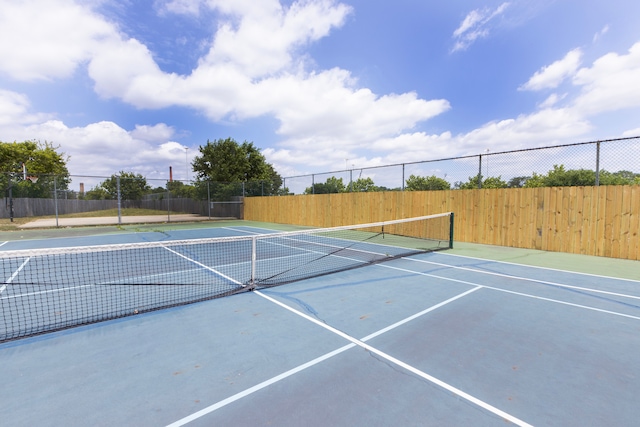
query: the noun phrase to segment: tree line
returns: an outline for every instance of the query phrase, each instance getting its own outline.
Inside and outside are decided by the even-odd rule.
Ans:
[[[73,197],[96,200],[109,199],[138,200],[148,197],[152,198],[179,197],[206,200],[229,200],[235,196],[268,196],[289,194],[288,188],[282,187],[283,179],[254,144],[246,141],[240,144],[231,138],[209,141],[199,148],[199,153],[193,160],[191,164],[196,179],[190,182],[170,181],[164,186],[152,187],[142,174],[126,171],[121,171],[104,180],[83,194],[74,193]],[[71,180],[66,164],[70,158],[51,142],[26,141],[9,143],[0,141],[0,184],[5,190],[6,197],[27,197],[40,198],[51,197],[54,190],[68,192]],[[567,169],[562,165],[554,165],[553,169],[544,174],[534,173],[530,176],[518,176],[506,181],[500,176],[486,177],[479,175],[469,177],[467,181],[451,183],[441,177],[411,175],[405,182],[404,191],[430,191],[456,189],[555,187],[562,186],[594,186],[598,180],[599,185],[640,185],[640,174],[625,170],[614,172],[601,170],[596,178],[596,171],[587,169]],[[318,194],[352,192],[399,191],[403,189],[377,186],[371,178],[361,178],[345,183],[343,179],[331,176],[323,183],[315,183],[305,189],[304,194]]]
[[[0,184],[4,188],[7,197],[26,197],[41,198],[52,197],[53,191],[72,193],[74,198],[94,200],[111,199],[138,200],[148,197],[156,198],[179,197],[207,200],[227,200],[234,196],[247,196],[274,195],[287,193],[288,189],[282,189],[282,178],[254,144],[246,141],[241,144],[230,138],[210,141],[199,147],[199,153],[192,162],[192,170],[196,175],[195,180],[187,183],[179,181],[168,181],[165,186],[152,187],[143,175],[129,171],[122,171],[112,175],[82,194],[68,191],[71,180],[66,164],[70,157],[58,151],[60,147],[48,142],[31,141],[7,143],[0,141]]]
[[[405,191],[432,191],[456,189],[470,189],[523,188],[577,186],[596,186],[596,171],[585,169],[567,169],[562,165],[554,165],[553,169],[544,174],[534,173],[530,176],[518,176],[506,181],[500,176],[494,177],[486,177],[479,175],[469,177],[467,182],[458,181],[453,184],[444,179],[434,175],[428,176],[410,175],[405,184]],[[401,191],[400,187],[391,189],[376,186],[371,178],[360,178],[346,185],[341,178],[329,177],[325,183],[317,183],[305,189],[304,194],[318,194],[367,191]],[[609,172],[605,170],[601,170],[598,175],[598,185],[640,185],[640,173],[625,171]]]
[[[197,177],[193,182],[171,181],[167,182],[165,187],[151,187],[142,175],[123,171],[102,182],[84,195],[85,199],[112,199],[117,197],[119,184],[120,198],[128,200],[138,200],[147,197],[161,199],[167,196],[207,200],[228,200],[235,196],[245,196],[276,195],[281,193],[282,178],[254,144],[246,141],[241,144],[230,138],[209,141],[198,149],[200,154],[195,157],[191,165]]]

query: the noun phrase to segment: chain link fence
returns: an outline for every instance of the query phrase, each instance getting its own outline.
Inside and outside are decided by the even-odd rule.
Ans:
[[[355,168],[336,171],[287,177],[283,178],[283,185],[289,194],[316,194],[341,191],[374,191],[435,190],[447,185],[452,189],[558,186],[576,185],[593,186],[601,185],[640,184],[640,137],[632,137],[492,153],[488,150],[481,154],[373,167]],[[426,178],[421,180],[416,177]]]
[[[5,173],[0,176],[1,184],[5,190],[5,202],[4,209],[0,209],[0,218],[17,218],[68,215],[99,211],[116,210],[118,217],[124,209],[145,209],[157,214],[166,213],[169,223],[173,214],[194,214],[211,218],[243,218],[243,209],[242,198],[248,196],[274,195],[273,183],[266,181],[238,183],[225,183],[205,181],[184,181],[157,179],[148,179],[142,176],[124,176],[114,175],[110,177],[88,176],[59,176],[40,174]]]
[[[347,192],[526,187],[579,185],[588,186],[629,184],[640,185],[640,137],[632,137],[492,153],[488,151],[475,155],[363,168],[356,168],[282,178],[282,187],[279,180],[232,183],[151,179],[129,173],[108,177],[86,176],[56,176],[43,174],[13,173],[0,174],[0,184],[5,190],[5,208],[0,210],[0,218],[13,218],[75,214],[102,210],[135,208],[166,212],[169,222],[172,213],[187,213],[216,218],[243,218],[242,197],[294,194],[313,194]]]

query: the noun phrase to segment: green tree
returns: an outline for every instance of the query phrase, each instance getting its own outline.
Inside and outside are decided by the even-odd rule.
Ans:
[[[540,175],[536,173],[525,183],[525,187],[529,188],[538,187],[550,187],[573,186],[591,186],[595,185],[595,171],[586,169],[566,170],[564,165],[554,165],[553,169],[548,171],[546,175]]]
[[[624,170],[616,172],[611,173],[605,170],[601,170],[599,178],[599,185],[640,185],[640,174],[632,173],[634,172]]]
[[[268,176],[267,178],[263,178],[246,182],[244,190],[244,194],[247,196],[254,196],[277,195],[279,194],[283,181],[281,177],[270,164],[266,163],[266,168]]]
[[[340,193],[345,192],[346,189],[342,179],[343,178],[329,177],[325,183],[316,183],[311,187],[305,188],[304,194],[321,194]]]
[[[483,180],[481,188],[485,189],[508,188],[508,184],[499,176],[497,177],[489,177]],[[477,176],[470,177],[468,182],[464,183],[460,182],[455,182],[455,188],[460,189],[476,189],[480,188],[479,184],[479,180],[483,178],[480,174],[480,176],[476,175]]]
[[[196,185],[201,196],[206,195],[207,186],[205,181],[210,181],[214,188],[210,184],[208,188],[218,199],[228,197],[232,195],[240,196],[267,195],[277,194],[283,180],[271,164],[267,163],[265,157],[252,142],[244,142],[240,144],[230,138],[213,141],[207,141],[207,145],[199,147],[200,155],[194,158],[192,165],[198,181]],[[237,184],[245,182],[244,186]]]
[[[55,187],[59,190],[67,190],[70,182],[69,174],[66,164],[68,157],[63,153],[58,152],[59,147],[47,142],[42,143],[38,141],[11,142],[0,142],[0,185],[7,190],[11,187],[12,197],[52,197],[55,178]],[[26,170],[28,176],[36,177],[38,181],[25,180],[24,171]]]
[[[355,192],[372,192],[379,191],[379,187],[375,186],[374,181],[369,177],[365,178],[359,178],[354,181],[350,185],[350,191]]]
[[[526,181],[525,186],[530,188],[537,187],[585,186],[594,186],[596,183],[596,174],[594,170],[582,169],[565,169],[564,165],[554,165],[553,169],[549,171],[544,175],[534,173],[532,177]],[[599,185],[636,185],[640,184],[640,175],[629,171],[620,171],[612,173],[605,170],[601,170],[599,176]]]
[[[99,184],[87,193],[86,198],[91,199],[118,199],[118,178],[119,180],[119,187],[121,200],[140,200],[144,194],[148,193],[150,189],[145,177],[140,174],[136,174],[132,172],[126,172],[122,171],[117,174],[115,174]]]
[[[519,177],[515,177],[509,180],[508,184],[507,182],[507,187],[510,188],[520,188],[524,187],[526,183],[531,177],[521,176]]]
[[[167,190],[169,190],[171,197],[178,198],[194,198],[196,190],[194,186],[186,184],[180,181],[171,181],[167,183]],[[156,191],[160,189],[160,187],[152,192],[157,193],[161,193],[164,191]]]
[[[444,179],[434,176],[425,177],[414,175],[412,174],[406,181],[406,190],[411,191],[424,191],[443,190],[447,190],[451,188],[450,183]]]
[[[102,200],[111,199],[110,194],[103,188],[99,186],[97,186],[93,188],[86,192],[85,191],[84,199],[89,200]]]

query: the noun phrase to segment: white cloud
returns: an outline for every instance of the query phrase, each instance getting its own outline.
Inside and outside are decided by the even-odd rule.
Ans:
[[[282,123],[278,131],[282,135],[291,138],[301,135],[312,139],[325,138],[331,140],[341,139],[348,144],[359,144],[366,143],[376,137],[399,134],[402,130],[413,128],[418,122],[435,116],[449,109],[449,103],[444,100],[426,101],[418,98],[415,93],[396,94],[377,96],[369,90],[352,87],[352,79],[348,72],[337,68],[301,79],[291,76],[288,80],[276,79],[264,83],[262,98],[276,100],[274,114]]]
[[[27,0],[18,2],[11,0],[0,0],[0,26],[5,36],[0,38],[0,72],[5,73],[14,79],[23,81],[44,80],[70,77],[79,64],[90,59],[105,39],[115,37],[115,31],[113,26],[87,8],[71,0]]]
[[[476,9],[468,13],[458,28],[454,31],[453,35],[455,42],[452,52],[466,49],[478,39],[483,38],[488,36],[490,32],[490,24],[493,19],[503,14],[511,3],[504,2],[494,10],[488,8]]]
[[[50,38],[47,47],[65,66],[58,72],[49,71],[48,62],[22,61],[20,67],[26,76],[66,77],[82,63],[86,63],[89,76],[93,79],[95,91],[103,98],[117,98],[138,108],[156,109],[172,106],[181,106],[198,110],[214,121],[237,120],[270,115],[280,121],[278,132],[293,144],[302,141],[339,141],[358,146],[380,137],[393,137],[449,109],[447,100],[422,100],[414,93],[378,95],[368,89],[359,87],[349,72],[341,69],[310,71],[302,48],[328,35],[331,30],[341,26],[352,11],[350,7],[332,0],[311,0],[295,2],[285,8],[278,0],[250,1],[242,0],[172,1],[160,6],[164,13],[195,13],[205,7],[217,12],[218,21],[208,53],[199,60],[197,68],[189,75],[166,73],[161,70],[148,47],[137,40],[118,32],[115,27],[89,9],[78,6],[70,0],[31,0],[17,16],[15,27],[28,27],[30,16],[37,16],[36,23],[43,28],[24,43],[30,46],[38,46],[52,27],[36,9],[55,10],[67,27],[73,27],[75,21],[89,23],[77,26],[73,40]],[[66,44],[75,46],[71,51],[66,50]],[[501,13],[502,8],[489,15]],[[484,16],[485,22],[493,16]],[[31,56],[39,57],[35,50]]]
[[[40,27],[19,41],[0,40],[0,72],[24,81],[68,78],[81,67],[85,66],[99,96],[118,99],[139,108],[155,109],[178,105],[196,110],[214,121],[238,121],[267,115],[278,120],[279,146],[263,150],[266,157],[284,177],[304,167],[326,170],[343,169],[347,158],[358,167],[404,162],[482,152],[489,146],[494,151],[575,140],[593,130],[589,118],[599,112],[640,106],[640,42],[623,55],[608,53],[589,66],[579,69],[583,51],[574,49],[561,59],[535,73],[520,89],[537,90],[557,87],[573,76],[574,93],[549,95],[538,107],[537,111],[487,123],[465,134],[453,135],[449,131],[434,135],[418,130],[418,124],[451,109],[446,99],[424,100],[414,92],[381,95],[359,85],[358,79],[345,69],[314,70],[303,49],[342,25],[352,11],[349,7],[330,0],[305,0],[286,7],[275,0],[174,0],[164,4],[164,13],[198,14],[207,8],[217,13],[206,53],[189,75],[162,72],[148,46],[118,31],[117,27],[90,10],[69,0],[56,0],[15,2],[0,0],[0,7],[32,9],[15,14],[6,24],[9,29]],[[130,131],[109,120],[72,127],[50,115],[33,112],[27,95],[0,89],[0,124],[5,138],[10,134],[11,140],[38,139],[62,144],[62,151],[71,154],[70,167],[74,174],[109,175],[120,170],[167,177],[167,172],[154,166],[173,164],[177,174],[182,172],[185,161],[185,146],[174,140],[175,128],[163,123],[140,124]],[[470,12],[453,34],[459,50],[492,32],[495,18],[502,15],[510,3],[504,3],[494,10],[480,9]],[[72,40],[59,27],[72,27],[77,23]],[[45,19],[48,12],[59,20]],[[195,150],[188,150],[189,158],[197,154]]]
[[[451,144],[454,140],[450,132],[445,132],[439,135],[430,135],[424,132],[417,132],[413,133],[407,133],[391,138],[386,138],[380,139],[371,145],[371,149],[378,152],[389,153],[384,157],[392,163],[417,161],[415,159],[435,159],[447,157],[447,153],[451,153]]]
[[[581,49],[577,48],[566,54],[564,58],[544,67],[533,75],[526,83],[519,88],[521,90],[530,90],[534,91],[551,88],[556,88],[567,78],[575,74],[580,64],[583,53]]]
[[[608,33],[609,29],[609,25],[605,25],[602,29],[593,36],[593,43],[597,43],[604,35]]]
[[[50,115],[38,113],[32,113],[29,99],[26,95],[11,91],[0,89],[0,126],[6,129],[34,123],[48,119]]]
[[[131,136],[137,139],[145,141],[151,141],[168,140],[173,137],[174,133],[174,128],[163,123],[162,123],[151,126],[147,125],[136,125],[135,129],[131,132]]]
[[[166,139],[172,135],[172,128],[162,123],[151,126],[138,126],[132,131],[127,131],[115,123],[108,121],[94,123],[81,127],[69,127],[59,120],[50,120],[45,122],[26,127],[16,139],[21,140],[27,139],[46,140],[60,146],[60,151],[71,156],[67,165],[73,175],[102,177],[109,176],[122,170],[129,172],[141,173],[151,178],[168,176],[168,170],[157,170],[157,165],[177,164],[177,171],[182,173],[185,162],[185,154],[184,145]]]
[[[550,108],[554,106],[563,99],[566,98],[567,94],[565,93],[561,95],[556,94],[558,93],[554,93],[550,95],[541,103],[540,103],[538,107],[542,109],[546,109]]]
[[[640,127],[637,128],[628,130],[622,133],[622,137],[635,137],[640,136]]]
[[[510,150],[538,144],[551,145],[560,141],[566,141],[585,134],[592,129],[592,125],[576,111],[570,108],[559,108],[555,109],[545,109],[529,114],[520,115],[516,118],[490,122],[460,137],[460,143],[478,152],[487,147],[491,147],[495,150]]]
[[[473,10],[468,14],[458,28],[453,33],[454,37],[459,37],[461,36],[483,20],[486,13],[479,10]]]
[[[259,77],[278,72],[290,66],[294,61],[293,55],[297,48],[328,35],[331,29],[341,26],[351,11],[350,7],[325,0],[310,2],[295,2],[287,9],[283,8],[278,1],[273,0],[262,2],[217,2],[212,4],[223,11],[240,15],[240,22],[226,21],[217,30],[214,41],[207,56],[201,60],[201,65],[233,64],[237,71],[251,78]]]
[[[189,15],[199,15],[202,3],[204,3],[203,0],[170,0],[163,4],[160,4],[160,13],[171,13]]]
[[[89,72],[96,82],[96,90],[105,97],[118,97],[140,108],[160,108],[172,105],[180,105],[200,110],[213,120],[231,119],[238,120],[269,114],[281,121],[279,133],[290,138],[331,137],[338,134],[357,143],[375,136],[394,134],[447,110],[449,106],[445,100],[426,101],[420,99],[413,93],[377,96],[367,89],[356,87],[356,82],[347,71],[338,69],[314,72],[305,70],[305,57],[297,54],[297,49],[327,35],[331,29],[341,25],[352,10],[348,7],[328,0],[295,2],[288,8],[284,8],[276,1],[260,2],[258,7],[252,2],[219,1],[206,4],[233,17],[219,26],[208,54],[200,60],[197,68],[188,76],[162,73],[145,47],[135,40],[111,40],[112,46],[94,57],[89,66]]]
[[[135,39],[124,40],[117,38],[104,43],[100,50],[95,53],[90,62],[88,68],[89,75],[95,81],[95,91],[100,95],[106,98],[118,97],[125,101],[142,108],[166,106],[164,104],[158,103],[151,105],[145,103],[147,97],[140,97],[136,90],[143,80],[156,80],[163,74],[153,59],[151,54],[147,48]],[[147,90],[157,99],[162,97],[162,91],[150,85],[146,85]]]
[[[621,55],[614,53],[607,54],[597,59],[591,67],[580,68],[573,79],[573,84],[581,88],[581,92],[575,101],[575,108],[584,114],[591,115],[607,111],[613,111],[628,108],[640,107],[640,41],[631,47],[626,55]]]

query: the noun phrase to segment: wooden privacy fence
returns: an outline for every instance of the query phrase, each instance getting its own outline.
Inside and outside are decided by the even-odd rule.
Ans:
[[[640,186],[601,186],[596,187],[556,187],[412,192],[342,193],[335,194],[258,197],[245,198],[244,215],[247,220],[325,227],[390,220],[451,211],[455,213],[455,241],[610,257],[640,261]]]

